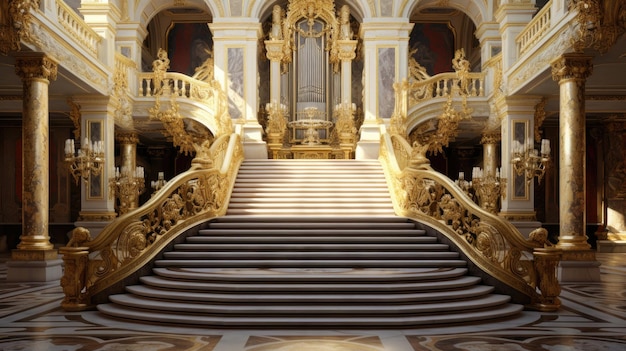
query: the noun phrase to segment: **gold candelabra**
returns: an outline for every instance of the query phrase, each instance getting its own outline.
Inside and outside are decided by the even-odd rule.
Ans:
[[[167,184],[167,182],[164,178],[164,172],[158,172],[158,177],[156,181],[152,181],[151,183],[151,187],[157,192]]]
[[[67,139],[65,142],[65,156],[64,160],[68,167],[77,184],[80,178],[81,178],[87,181],[91,175],[97,176],[101,173],[104,163],[104,145],[102,141],[95,141],[91,142],[85,137],[82,143],[82,148],[76,149],[74,139]]]
[[[506,186],[507,178],[501,178],[500,170],[496,169],[495,175],[484,174],[483,168],[478,167],[474,167],[472,173],[472,180],[471,185],[478,200],[479,205],[484,209],[492,213],[498,213],[498,202],[500,198],[504,198],[506,195]]]
[[[145,190],[144,167],[137,166],[133,172],[126,167],[122,167],[121,172],[119,167],[116,167],[114,171],[114,177],[109,178],[110,196],[119,199],[119,210],[120,214],[128,213],[128,211],[138,207],[138,198]]]
[[[518,175],[525,175],[526,181],[529,182],[535,177],[537,177],[539,184],[545,174],[546,168],[550,161],[550,143],[548,139],[542,139],[540,150],[535,149],[533,140],[530,137],[525,144],[521,144],[517,139],[513,143],[513,149],[511,161],[514,169]]]

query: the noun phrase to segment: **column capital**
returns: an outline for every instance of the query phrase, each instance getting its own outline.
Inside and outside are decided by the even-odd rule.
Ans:
[[[592,74],[593,68],[592,57],[590,56],[573,53],[571,54],[564,54],[552,62],[552,74],[553,80],[559,82],[566,79],[570,79],[585,80],[588,76]]]
[[[58,65],[56,60],[49,56],[43,53],[35,52],[37,53],[26,53],[18,55],[16,58],[15,70],[17,75],[24,80],[35,79],[39,79],[56,80],[57,74],[57,69]]]
[[[138,134],[135,132],[120,132],[122,133],[118,133],[115,135],[115,139],[122,144],[137,144],[139,141]]]
[[[277,62],[281,62],[284,55],[283,50],[284,40],[266,40],[265,42],[266,52],[266,56],[270,61]]]
[[[499,131],[497,132],[493,132],[487,133],[483,135],[480,141],[481,144],[498,144],[501,140],[501,132]]]

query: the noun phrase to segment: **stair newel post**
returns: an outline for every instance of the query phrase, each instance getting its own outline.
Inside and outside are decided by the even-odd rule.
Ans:
[[[89,305],[90,298],[87,290],[85,286],[87,269],[89,258],[89,254],[88,247],[61,247],[58,252],[62,255],[64,266],[64,273],[60,281],[65,296],[61,304],[62,308],[67,311],[81,311],[86,309]]]
[[[89,230],[83,227],[77,227],[72,230],[72,234],[67,246],[59,248],[59,253],[62,257],[64,264],[64,272],[60,282],[65,296],[61,304],[62,308],[67,311],[81,311],[90,307],[90,303],[91,297],[87,285],[89,261],[89,246],[84,246],[91,241],[91,235]]]
[[[535,271],[537,275],[537,280],[536,284],[539,289],[541,294],[540,301],[534,303],[532,307],[540,311],[555,311],[559,309],[561,305],[559,297],[561,289],[557,276],[557,268],[562,255],[562,250],[554,247],[545,247],[543,248],[537,248],[533,250],[534,259],[533,263]]]

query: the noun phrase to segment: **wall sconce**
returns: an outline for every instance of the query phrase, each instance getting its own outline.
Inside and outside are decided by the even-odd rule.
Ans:
[[[88,180],[90,175],[98,176],[101,172],[104,164],[104,145],[102,141],[94,141],[90,143],[88,139],[85,137],[82,143],[82,148],[78,149],[75,148],[75,143],[73,139],[67,139],[65,142],[65,158],[64,160],[68,166],[70,172],[78,185],[78,179],[82,178],[86,181]]]
[[[533,139],[529,138],[526,143],[522,145],[518,140],[513,141],[512,163],[517,175],[525,175],[527,182],[531,182],[534,177],[538,177],[538,182],[540,183],[545,173],[545,170],[550,160],[550,143],[548,139],[542,139],[540,150],[535,149]]]

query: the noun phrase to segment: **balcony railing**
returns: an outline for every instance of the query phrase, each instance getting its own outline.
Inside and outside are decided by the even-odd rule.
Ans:
[[[516,38],[516,42],[518,54],[518,58],[522,56],[542,38],[546,35],[551,26],[551,16],[552,0],[550,0],[536,15],[528,25]]]
[[[462,86],[460,77],[454,72],[448,72],[435,75],[424,80],[411,82],[408,87],[408,107],[410,110],[413,105],[429,100],[437,98],[446,98],[451,95],[461,93],[460,89],[465,89],[462,93],[469,97],[480,97],[484,96],[484,84],[485,73],[469,73]]]
[[[56,0],[56,5],[58,22],[64,27],[69,35],[83,45],[89,52],[95,56],[97,56],[98,45],[102,39],[94,30],[90,28],[78,14],[68,5],[62,0]]]

